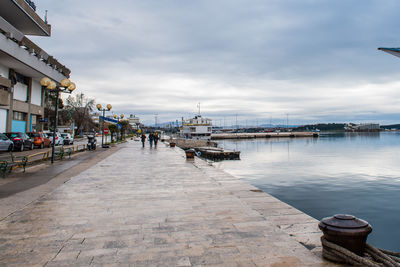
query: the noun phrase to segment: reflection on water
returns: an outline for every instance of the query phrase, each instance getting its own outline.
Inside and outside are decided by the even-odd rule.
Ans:
[[[341,133],[337,134],[323,134],[318,138],[274,139],[226,140],[219,142],[220,146],[229,149],[241,150],[241,161],[226,161],[215,163],[214,165],[258,187],[319,220],[324,217],[339,213],[348,213],[364,219],[371,223],[373,230],[369,237],[368,241],[376,246],[392,250],[400,250],[400,133],[347,134]]]

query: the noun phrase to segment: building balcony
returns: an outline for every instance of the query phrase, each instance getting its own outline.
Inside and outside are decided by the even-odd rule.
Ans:
[[[8,79],[4,77],[0,76],[0,86],[6,88],[12,87],[11,86],[11,80]]]
[[[0,16],[0,61],[6,66],[13,69],[18,72],[29,77],[35,77],[39,78],[45,76],[59,82],[66,77],[68,78],[70,74],[70,70],[59,62],[53,57],[49,55],[42,49],[26,37],[3,18]]]
[[[47,36],[51,36],[51,26],[41,19],[39,15],[35,11],[36,6],[32,0],[0,0],[0,16],[2,17],[17,29],[21,32],[26,35]]]
[[[7,91],[3,89],[0,89],[0,106],[9,106],[10,104],[10,92]]]

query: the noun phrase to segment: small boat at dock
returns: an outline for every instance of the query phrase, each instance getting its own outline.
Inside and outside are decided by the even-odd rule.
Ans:
[[[197,156],[201,157],[215,161],[226,160],[239,160],[240,158],[240,151],[225,150],[221,148],[213,147],[196,147],[198,148],[194,148]]]

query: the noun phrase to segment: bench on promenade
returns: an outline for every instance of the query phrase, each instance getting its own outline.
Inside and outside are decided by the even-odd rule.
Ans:
[[[12,170],[13,170],[19,167],[23,167],[23,172],[25,172],[25,168],[27,163],[27,157],[25,156],[14,156],[11,150],[9,153],[3,154],[0,155],[0,169],[2,173],[2,178],[6,178],[7,169],[10,174]]]
[[[55,157],[59,157],[59,158],[61,161],[66,153],[70,159],[72,152],[73,154],[73,149],[69,148],[64,149],[64,147],[62,146],[60,147],[55,147],[54,154]]]
[[[67,154],[69,159],[71,158],[71,154],[73,153],[73,149],[71,148],[67,148],[64,150],[64,154],[65,152]]]

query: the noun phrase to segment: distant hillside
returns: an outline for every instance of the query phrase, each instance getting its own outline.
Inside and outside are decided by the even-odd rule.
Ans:
[[[380,127],[384,129],[400,129],[400,124],[394,124],[390,125],[381,125]]]
[[[294,128],[299,127],[299,125],[295,125],[277,124],[278,125],[270,124],[262,124],[258,126],[261,126],[259,127],[268,128]]]
[[[344,131],[344,128],[346,124],[342,123],[329,123],[327,124],[323,123],[319,123],[321,124],[316,124],[306,125],[300,126],[294,129],[296,131],[309,131],[318,129],[321,131]]]

